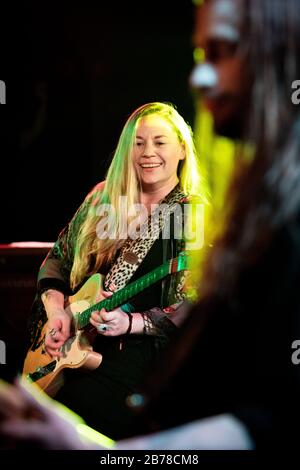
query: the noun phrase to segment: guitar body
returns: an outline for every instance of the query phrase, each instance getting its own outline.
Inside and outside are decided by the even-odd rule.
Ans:
[[[94,352],[92,348],[92,343],[97,333],[93,327],[75,331],[73,335],[64,343],[60,350],[63,354],[63,357],[52,358],[47,354],[44,347],[45,336],[49,330],[47,322],[41,332],[36,348],[31,347],[26,356],[23,369],[23,375],[26,380],[33,381],[49,395],[54,396],[63,384],[63,368],[85,368],[91,370],[96,368],[101,364],[102,358],[101,354]],[[74,316],[82,312],[101,299],[102,283],[102,278],[100,274],[93,274],[75,295],[69,297],[65,310],[71,313]]]

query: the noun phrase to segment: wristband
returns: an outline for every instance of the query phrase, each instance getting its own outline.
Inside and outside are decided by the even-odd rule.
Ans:
[[[129,325],[127,331],[125,332],[125,336],[126,335],[130,334],[132,327],[132,322],[133,318],[131,313],[127,312],[123,312],[126,313],[128,315],[129,321]]]

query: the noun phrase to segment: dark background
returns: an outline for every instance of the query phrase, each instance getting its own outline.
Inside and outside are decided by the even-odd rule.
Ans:
[[[2,7],[0,79],[6,82],[7,104],[1,106],[1,228],[0,243],[25,240],[54,241],[59,231],[68,221],[93,185],[103,179],[125,120],[136,107],[151,101],[172,101],[188,122],[193,126],[194,110],[191,94],[188,87],[188,77],[193,64],[191,39],[194,7],[191,0],[163,0],[120,2],[99,1],[75,2],[25,1]]]

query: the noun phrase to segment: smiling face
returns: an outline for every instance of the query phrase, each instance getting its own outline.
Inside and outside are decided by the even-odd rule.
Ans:
[[[205,56],[205,61],[195,66],[190,79],[192,87],[198,92],[199,99],[212,114],[216,133],[230,137],[241,137],[246,120],[250,91],[250,82],[248,65],[241,47],[241,35],[243,19],[243,2],[239,0],[209,0],[196,10],[196,20],[194,36],[195,46],[204,50]]]
[[[179,161],[184,159],[185,156],[184,147],[180,142],[175,131],[168,121],[156,114],[152,114],[141,119],[137,125],[136,134],[133,150],[133,159],[138,178],[141,182],[143,191],[148,191],[157,190],[163,187],[173,187],[177,184],[178,180],[177,172]]]

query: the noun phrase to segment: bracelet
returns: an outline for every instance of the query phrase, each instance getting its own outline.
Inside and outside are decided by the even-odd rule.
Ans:
[[[145,312],[140,312],[141,315],[143,320],[143,326],[144,324],[143,330],[143,334],[147,335],[151,335],[155,333],[155,331],[153,323],[151,319],[147,313]]]
[[[129,321],[129,325],[127,331],[125,332],[125,336],[126,335],[130,334],[132,327],[132,322],[133,318],[132,314],[128,312],[123,312],[126,313],[128,315]]]

